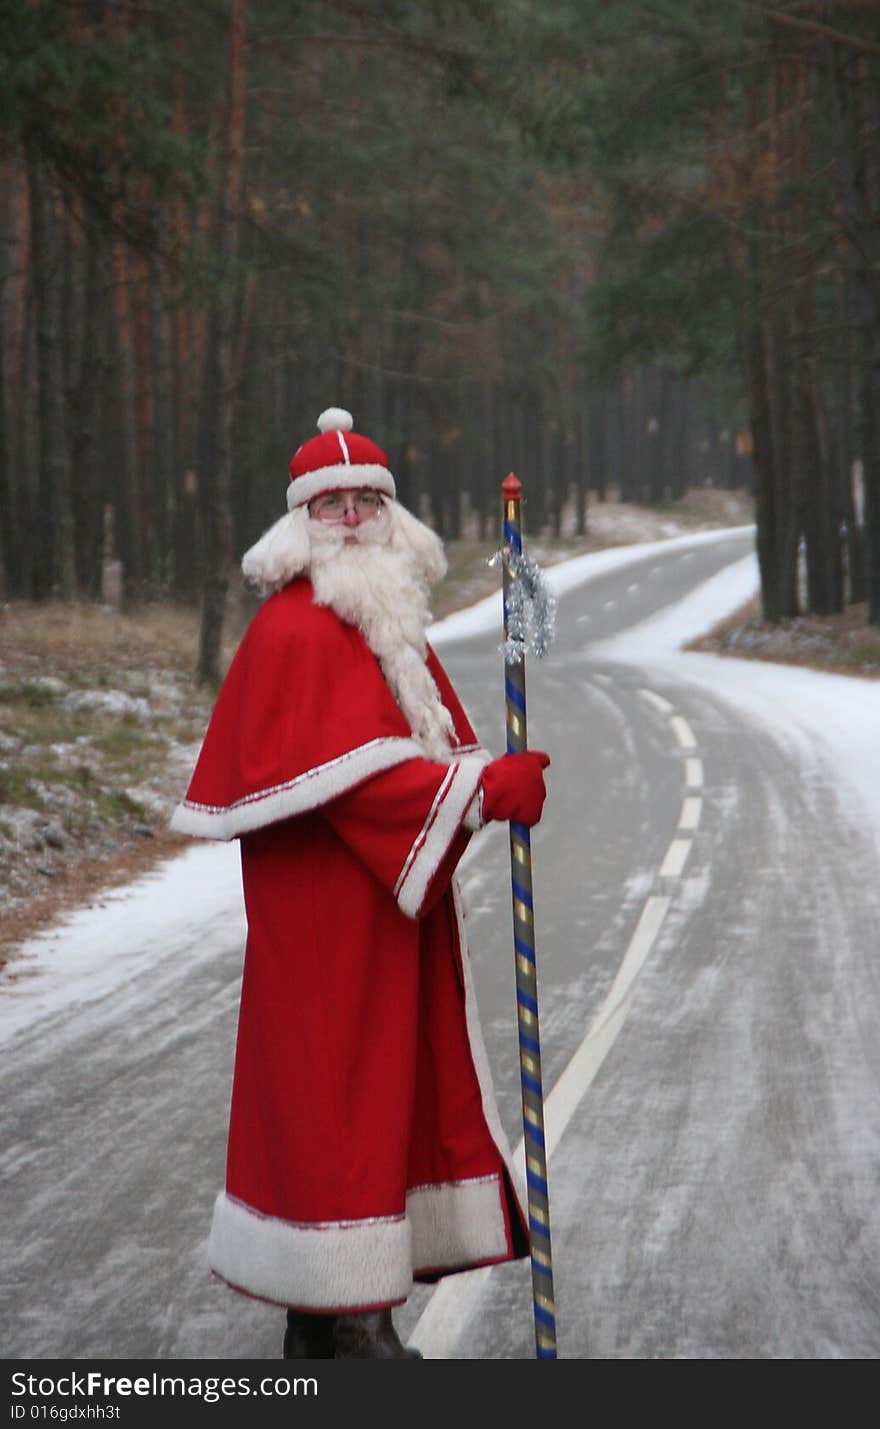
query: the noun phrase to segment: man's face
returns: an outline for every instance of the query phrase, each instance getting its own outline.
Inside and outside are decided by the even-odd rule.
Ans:
[[[308,505],[309,517],[331,526],[341,526],[353,533],[345,537],[346,541],[358,539],[355,532],[358,527],[377,518],[383,510],[382,496],[377,492],[366,487],[352,490],[336,490],[324,493],[312,499]]]

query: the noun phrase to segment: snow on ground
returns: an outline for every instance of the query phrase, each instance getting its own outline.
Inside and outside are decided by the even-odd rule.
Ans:
[[[612,640],[591,647],[594,655],[667,673],[702,686],[771,728],[777,737],[827,758],[837,774],[837,792],[847,813],[864,827],[872,828],[880,852],[880,682],[762,661],[685,651],[680,646],[699,637],[753,596],[759,585],[757,558],[752,555],[727,567],[677,605]]]
[[[239,845],[235,843],[199,843],[130,884],[106,892],[94,905],[82,908],[19,946],[0,974],[0,1043],[46,1017],[95,1003],[127,981],[168,958],[214,956],[214,943],[206,933],[208,923],[222,921],[230,933],[238,926],[244,939],[244,914],[241,887]]]
[[[22,945],[0,976],[0,1039],[6,1039],[49,1016],[98,1000],[114,987],[159,960],[177,956],[184,938],[188,956],[198,956],[198,926],[221,919],[244,931],[237,842],[199,844],[134,883],[107,893],[95,906],[82,909]],[[770,726],[778,736],[823,750],[834,764],[847,809],[868,820],[880,849],[880,682],[820,673],[799,668],[681,651],[682,644],[702,634],[750,598],[758,587],[757,561],[752,556],[731,565],[676,606],[593,650],[604,658],[642,665],[699,683]],[[608,571],[645,559],[656,551],[721,540],[726,533],[715,531],[657,542],[604,550],[553,566],[545,575],[558,596]],[[429,634],[437,646],[500,628],[500,593],[435,625]]]
[[[604,549],[560,562],[544,571],[546,582],[557,597],[614,569],[622,569],[658,553],[718,542],[731,535],[731,529],[721,529],[654,541],[645,541],[630,545]],[[434,647],[502,629],[502,598],[500,589],[469,608],[455,613],[434,624],[427,633]],[[745,600],[757,589],[755,581]]]

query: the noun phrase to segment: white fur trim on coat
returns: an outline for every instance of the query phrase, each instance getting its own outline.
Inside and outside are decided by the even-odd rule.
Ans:
[[[289,511],[301,506],[317,496],[334,490],[367,489],[378,491],[393,499],[397,493],[393,476],[387,469],[377,464],[338,463],[297,477],[288,483],[287,502]]]
[[[267,1216],[222,1192],[216,1199],[207,1255],[211,1269],[229,1284],[248,1293],[282,1305],[328,1310],[398,1303],[408,1297],[412,1284],[411,1229],[405,1216],[377,1217],[362,1221],[298,1223]]]
[[[423,826],[408,853],[394,890],[399,907],[408,917],[417,917],[432,878],[439,868],[463,822],[466,813],[474,798],[489,756],[485,752],[467,756],[449,766]]]
[[[415,1188],[406,1195],[406,1214],[353,1221],[301,1223],[264,1215],[222,1191],[216,1199],[208,1247],[208,1264],[217,1275],[237,1289],[281,1305],[320,1310],[347,1309],[401,1303],[410,1294],[414,1275],[497,1261],[508,1255],[510,1247],[500,1176],[490,1176]]]
[[[483,789],[481,783],[466,811],[462,821],[463,827],[472,832],[477,832],[487,825],[483,815]]]
[[[406,1201],[407,1213],[412,1229],[412,1258],[416,1274],[495,1261],[505,1257],[509,1250],[507,1223],[502,1208],[505,1193],[499,1176],[495,1174],[481,1178],[416,1188],[408,1192]]]
[[[205,805],[185,799],[174,811],[170,824],[173,831],[205,838],[229,840],[282,819],[318,808],[373,775],[414,758],[424,758],[424,750],[412,739],[390,737],[373,740],[276,786],[250,794],[228,806]]]

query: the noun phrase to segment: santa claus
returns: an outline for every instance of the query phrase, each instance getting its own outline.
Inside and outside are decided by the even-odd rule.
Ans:
[[[351,415],[334,407],[289,463],[288,512],[244,555],[243,571],[266,597],[244,636],[218,697],[188,793],[171,820],[175,830],[209,838],[240,839],[248,927],[230,1116],[226,1186],[216,1200],[209,1244],[212,1271],[237,1290],[287,1307],[285,1358],[400,1358],[412,1356],[397,1337],[391,1313],[417,1282],[526,1255],[529,1243],[479,1032],[455,869],[472,835],[491,819],[537,824],[544,806],[546,755],[534,752],[492,758],[481,748],[449,680],[426,640],[430,588],[446,570],[438,537],[399,504],[385,452],[354,430]]]

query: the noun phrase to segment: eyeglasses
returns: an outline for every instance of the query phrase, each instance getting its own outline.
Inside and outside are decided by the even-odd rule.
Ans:
[[[330,523],[343,521],[349,511],[354,511],[361,521],[376,517],[382,508],[382,499],[377,493],[365,491],[356,493],[332,492],[318,497],[309,503],[309,513],[313,518]]]

